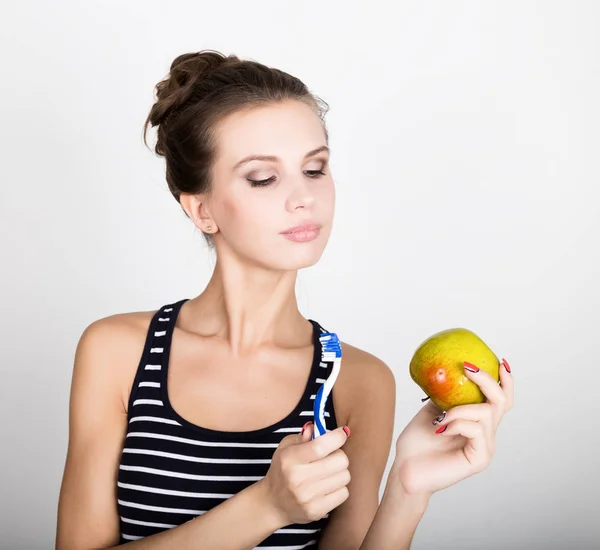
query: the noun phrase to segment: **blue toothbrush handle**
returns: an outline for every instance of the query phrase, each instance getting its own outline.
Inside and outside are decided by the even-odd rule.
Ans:
[[[316,395],[314,405],[314,427],[312,436],[312,440],[316,438],[316,433],[322,434],[326,433],[326,428],[319,414],[321,403],[323,399],[324,385],[322,385],[319,389]],[[326,397],[325,402],[326,404]]]

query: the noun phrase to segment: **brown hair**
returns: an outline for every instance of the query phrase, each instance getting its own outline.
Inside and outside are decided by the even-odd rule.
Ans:
[[[171,63],[169,75],[155,86],[156,101],[152,107],[144,125],[144,141],[146,145],[148,126],[157,127],[157,141],[154,149],[157,155],[164,156],[166,163],[166,178],[170,191],[179,203],[181,193],[201,194],[210,192],[212,188],[211,174],[216,155],[216,124],[230,114],[239,110],[294,99],[307,103],[322,120],[327,142],[328,138],[324,117],[329,108],[326,102],[313,94],[301,80],[287,73],[251,60],[243,60],[234,55],[227,56],[214,50],[203,50],[199,52],[179,55]],[[209,245],[213,245],[211,235],[203,233]]]

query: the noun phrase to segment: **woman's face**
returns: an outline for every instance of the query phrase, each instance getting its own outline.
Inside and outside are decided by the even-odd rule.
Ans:
[[[262,107],[256,107],[230,115],[219,124],[217,130],[217,157],[213,173],[213,193],[205,200],[208,214],[220,231],[214,236],[217,254],[227,249],[246,261],[265,268],[277,270],[295,270],[315,264],[322,255],[331,231],[335,204],[335,188],[328,164],[329,156],[322,122],[309,106],[299,101],[289,101]],[[304,241],[292,240],[283,233],[290,228],[305,223],[316,224],[320,228],[316,235],[304,234]],[[248,160],[253,155],[268,156],[273,158]]]

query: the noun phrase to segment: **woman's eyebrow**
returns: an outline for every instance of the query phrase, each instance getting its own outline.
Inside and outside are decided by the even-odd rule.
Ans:
[[[253,160],[260,160],[265,161],[276,162],[280,160],[278,157],[271,155],[251,155],[244,158],[238,162],[234,166],[234,170],[235,170],[244,164],[249,162]],[[321,152],[325,151],[330,152],[330,149],[326,146],[322,146],[318,148],[308,152],[304,157],[305,160]]]

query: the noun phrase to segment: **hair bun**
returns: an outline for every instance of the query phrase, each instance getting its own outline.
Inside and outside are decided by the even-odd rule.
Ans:
[[[229,60],[237,60],[236,56],[228,56],[213,50],[204,50],[199,52],[182,54],[175,58],[171,64],[169,75],[155,86],[156,96],[156,101],[151,110],[147,121],[153,126],[161,125],[176,108],[186,103],[190,98],[197,83],[209,73],[222,66]]]

